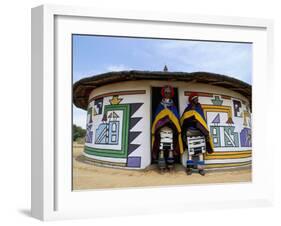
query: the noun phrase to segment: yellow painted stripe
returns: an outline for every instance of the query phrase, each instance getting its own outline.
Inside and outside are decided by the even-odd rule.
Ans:
[[[239,154],[225,155],[214,155],[216,154],[212,155],[205,155],[206,158],[211,157],[225,157],[226,158],[237,157],[252,156],[252,154],[250,153],[246,153],[244,154]]]
[[[207,155],[227,155],[242,154],[250,154],[253,152],[250,150],[246,150],[248,151],[233,151],[225,152],[227,151],[222,152],[218,152],[217,150],[217,152],[215,151],[214,153],[210,154],[207,153]]]
[[[246,166],[251,165],[251,162],[248,162],[244,163],[237,163],[221,164],[209,164],[211,165],[206,164],[205,167],[206,169],[211,168],[220,168],[231,167]]]
[[[223,155],[218,156],[214,155],[210,155],[205,157],[205,160],[216,159],[236,159],[243,158],[252,157],[252,155],[250,154],[246,154],[244,155],[227,155],[221,156]]]

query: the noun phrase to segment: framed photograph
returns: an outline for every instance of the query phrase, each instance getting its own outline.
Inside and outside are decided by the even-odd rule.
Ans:
[[[267,174],[272,170],[273,148],[270,139],[269,113],[265,105],[275,104],[269,97],[273,91],[268,88],[273,81],[272,66],[272,43],[273,21],[261,19],[138,12],[117,11],[72,7],[45,5],[32,9],[32,216],[44,220],[138,214],[218,208],[248,207],[271,205],[273,198],[273,181]]]

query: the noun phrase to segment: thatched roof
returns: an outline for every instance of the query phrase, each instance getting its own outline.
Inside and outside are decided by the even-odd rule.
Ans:
[[[124,81],[141,80],[151,80],[174,81],[179,81],[204,83],[221,87],[237,92],[241,94],[246,97],[251,104],[251,85],[237,79],[223,75],[205,72],[195,72],[189,73],[185,72],[151,71],[140,71],[132,70],[130,71],[109,72],[85,78],[78,81],[73,85],[73,102],[78,108],[87,109],[89,96],[93,89],[105,85]]]

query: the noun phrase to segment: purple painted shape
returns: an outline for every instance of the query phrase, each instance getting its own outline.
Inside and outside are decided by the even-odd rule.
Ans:
[[[128,157],[127,166],[130,167],[140,168],[141,164],[141,157]]]
[[[87,132],[86,141],[86,143],[92,143],[93,132],[91,131],[89,132]]]
[[[220,114],[218,113],[212,122],[212,123],[217,124],[221,123],[220,122]]]
[[[252,146],[251,137],[251,129],[247,128],[243,128],[240,133],[240,139],[241,147],[250,147]]]
[[[87,125],[86,138],[86,143],[92,143],[93,131],[91,131],[92,125]]]

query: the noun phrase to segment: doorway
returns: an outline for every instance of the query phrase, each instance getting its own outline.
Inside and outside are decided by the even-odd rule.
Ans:
[[[162,87],[152,87],[151,94],[151,104],[152,102],[151,111],[151,121],[153,121],[155,114],[155,112],[159,104],[162,100],[162,98],[161,91]],[[173,100],[176,107],[179,113],[179,105],[178,92],[178,88],[173,88],[174,90],[174,95]]]
[[[162,96],[161,93],[162,87],[151,87],[151,127],[153,122],[153,121],[155,117],[155,113],[158,106],[162,100]],[[178,112],[179,112],[179,103],[178,92],[178,88],[173,87],[174,91],[174,94],[173,101],[176,107]],[[151,150],[151,164],[156,163],[156,162],[154,159],[153,161],[152,152]],[[180,157],[176,157],[175,160],[176,163],[179,163],[180,161]]]

